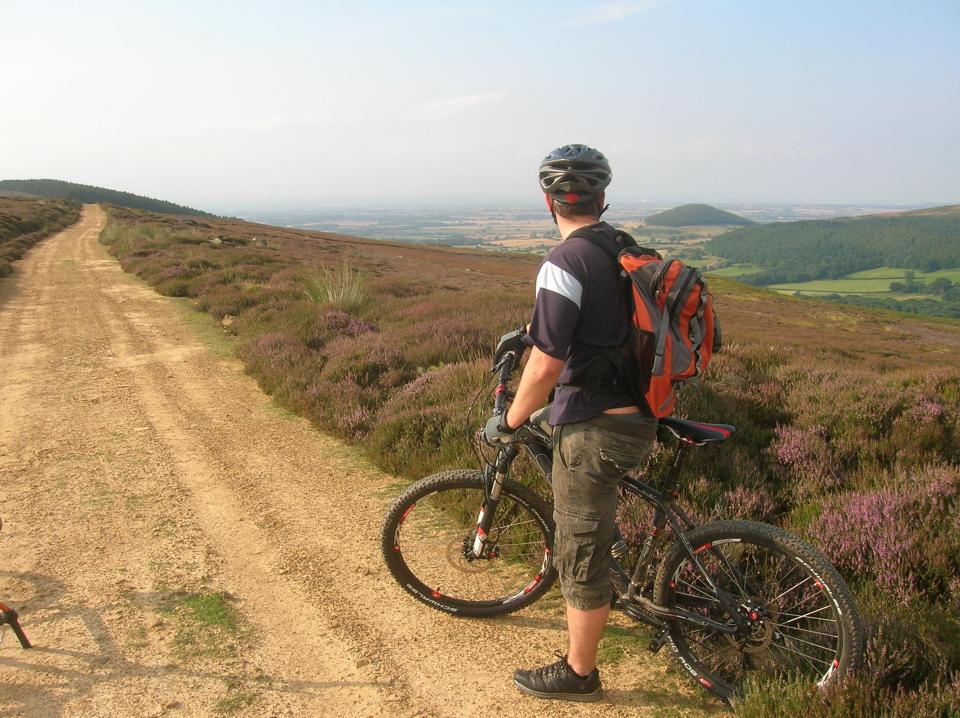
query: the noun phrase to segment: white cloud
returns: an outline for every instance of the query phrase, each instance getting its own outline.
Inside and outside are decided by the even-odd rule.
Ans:
[[[585,11],[564,23],[565,26],[570,27],[611,24],[621,21],[638,13],[652,10],[667,3],[671,0],[641,0],[632,2],[613,2],[605,3]]]
[[[425,102],[416,109],[413,114],[441,117],[447,117],[481,106],[498,104],[506,95],[506,91],[497,91],[496,92],[462,95]]]

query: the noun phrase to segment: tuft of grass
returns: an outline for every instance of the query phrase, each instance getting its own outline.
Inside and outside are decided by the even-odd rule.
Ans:
[[[168,596],[164,602],[164,611],[174,616],[177,626],[172,646],[175,654],[182,659],[197,658],[220,658],[234,655],[236,651],[236,639],[240,632],[239,617],[231,604],[232,598],[224,592],[201,592],[197,593],[176,593]]]
[[[256,694],[248,692],[238,692],[218,700],[213,707],[214,712],[220,714],[228,714],[233,713],[252,704],[257,698]]]
[[[230,632],[235,632],[237,628],[236,618],[233,609],[229,604],[230,598],[226,593],[222,592],[211,593],[188,594],[181,599],[181,604],[189,613],[191,619],[201,625],[221,628]]]
[[[316,265],[303,270],[301,278],[304,288],[304,293],[311,302],[333,305],[350,312],[358,311],[365,303],[367,298],[363,277],[360,272],[351,268],[350,264],[345,262],[335,269]]]

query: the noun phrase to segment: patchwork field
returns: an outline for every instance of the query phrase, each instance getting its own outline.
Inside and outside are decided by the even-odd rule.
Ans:
[[[927,272],[884,267],[853,273],[836,280],[817,280],[806,282],[769,285],[767,288],[782,292],[805,294],[836,294],[845,295],[884,294],[904,299],[915,298],[934,298],[934,295],[914,294],[907,294],[891,291],[890,286],[891,282],[904,282],[909,274],[917,282],[928,284],[937,279],[945,278],[955,283],[960,283],[960,268],[940,270],[933,272]],[[742,270],[738,276],[745,275]]]

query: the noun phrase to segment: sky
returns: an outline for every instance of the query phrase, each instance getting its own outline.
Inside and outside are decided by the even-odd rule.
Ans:
[[[443,1],[183,2],[0,0],[0,178],[55,178],[121,189],[221,213],[372,206],[531,205],[540,201],[535,170],[551,147],[584,142],[607,153],[614,172],[609,202],[939,204],[960,202],[960,1],[641,0],[618,2]]]

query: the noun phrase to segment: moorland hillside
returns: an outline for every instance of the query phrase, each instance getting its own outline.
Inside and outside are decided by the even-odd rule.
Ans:
[[[0,195],[0,277],[8,275],[13,271],[12,262],[21,258],[28,249],[41,240],[76,222],[80,215],[80,204],[71,200],[5,196]]]
[[[106,203],[165,214],[178,214],[204,216],[214,216],[209,213],[163,200],[146,197],[122,191],[52,179],[9,179],[0,181],[0,193],[6,193],[65,199],[87,204]]]
[[[868,668],[833,697],[836,715],[927,715],[960,699],[960,686],[951,680],[960,667],[960,455],[960,325],[783,296],[719,278],[711,283],[727,342],[701,387],[688,389],[680,401],[680,415],[738,425],[736,440],[694,456],[686,472],[684,500],[698,519],[743,517],[776,523],[804,536],[826,553],[853,586],[870,627]],[[126,270],[137,274],[163,294],[184,297],[222,324],[249,372],[280,404],[311,419],[317,426],[353,441],[380,466],[408,480],[447,467],[475,464],[468,437],[485,417],[465,417],[470,398],[488,376],[488,355],[496,336],[528,319],[539,258],[396,244],[226,220],[175,218],[111,206],[102,240]],[[818,698],[803,685],[784,690],[759,685],[737,710],[742,715],[800,715],[816,713]],[[628,511],[623,515],[623,533],[636,536],[649,519]]]

